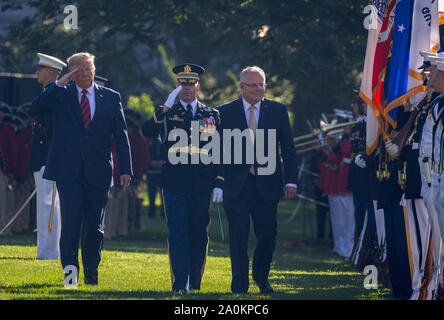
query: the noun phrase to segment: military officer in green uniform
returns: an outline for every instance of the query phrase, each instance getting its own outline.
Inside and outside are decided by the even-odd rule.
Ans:
[[[152,137],[161,136],[162,143],[163,164],[161,174],[161,181],[168,231],[168,245],[173,291],[180,294],[193,290],[199,290],[206,260],[208,244],[208,229],[210,222],[209,214],[210,196],[213,191],[213,202],[219,202],[222,197],[223,178],[220,165],[205,161],[201,162],[203,157],[211,157],[216,150],[204,148],[218,133],[220,123],[218,111],[205,106],[196,97],[197,93],[200,88],[200,75],[206,71],[196,64],[180,64],[172,69],[177,76],[177,87],[172,91],[164,105],[157,109],[153,117],[143,124],[142,131],[146,137]],[[179,101],[174,103],[178,95]]]

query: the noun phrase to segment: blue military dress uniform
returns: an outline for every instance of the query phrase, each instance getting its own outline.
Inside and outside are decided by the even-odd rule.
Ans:
[[[370,187],[370,168],[360,168],[351,160],[348,179],[347,189],[353,192],[353,197],[355,210],[356,232],[358,237],[364,226],[365,217],[366,211],[368,220],[367,226],[368,234],[368,242],[371,248],[376,240],[376,227],[374,207]],[[366,146],[366,117],[360,117],[356,122],[351,131],[351,150],[353,161],[356,156],[365,152]]]
[[[28,167],[28,171],[31,172],[39,171],[46,163],[47,158],[52,135],[52,116],[43,114],[38,116],[36,120],[33,124],[33,132],[34,134],[30,149],[30,157]]]
[[[403,208],[400,204],[401,199],[404,192],[403,187],[398,178],[398,171],[402,169],[402,161],[397,159],[388,162],[386,157],[381,163],[381,169],[378,169],[380,180],[378,202],[378,208],[384,208],[384,218],[386,237],[386,243],[389,271],[389,275],[394,297],[400,299],[408,299],[412,294],[412,283],[410,271],[410,265],[405,224],[405,217]],[[407,121],[410,114],[399,108],[397,115],[397,127],[402,128]],[[382,170],[383,165],[387,165],[386,169]],[[399,157],[403,159],[404,155]]]
[[[191,114],[192,105],[185,105],[181,102],[175,103],[165,114],[160,107],[151,119],[145,122],[142,128],[143,134],[148,137],[155,137],[159,135],[164,135],[164,142],[162,146],[163,163],[161,178],[165,211],[169,233],[168,238],[168,245],[173,291],[199,289],[204,271],[208,246],[208,230],[210,223],[209,213],[210,193],[214,187],[222,188],[223,180],[221,172],[221,166],[216,164],[203,164],[200,159],[198,164],[191,164],[192,156],[210,155],[204,147],[208,142],[199,140],[199,145],[194,145],[190,143],[185,147],[176,147],[176,139],[169,141],[168,136],[174,138],[174,133],[169,133],[175,129],[183,129],[187,134],[188,139],[198,132],[192,132],[192,121],[196,121],[199,125],[199,132],[217,133],[220,123],[218,111],[208,108],[197,100],[195,115]],[[187,154],[188,164],[183,163],[171,164],[168,155]]]

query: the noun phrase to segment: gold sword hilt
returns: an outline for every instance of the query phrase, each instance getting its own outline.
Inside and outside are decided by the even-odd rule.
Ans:
[[[54,211],[56,187],[56,182],[54,182],[53,187],[52,202],[51,206],[51,210],[49,222],[48,229],[48,233],[50,233],[52,232],[53,220]]]

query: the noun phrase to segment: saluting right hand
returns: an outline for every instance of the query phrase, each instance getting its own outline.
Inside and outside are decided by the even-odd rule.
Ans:
[[[174,105],[175,100],[177,96],[182,89],[182,86],[180,85],[174,89],[169,95],[167,99],[163,105],[163,112],[165,112]]]
[[[57,79],[57,84],[60,86],[65,86],[72,80],[74,75],[78,70],[78,68],[76,68],[66,74],[58,80]]]

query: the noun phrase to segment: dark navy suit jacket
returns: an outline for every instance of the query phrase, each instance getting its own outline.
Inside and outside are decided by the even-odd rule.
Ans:
[[[276,155],[276,168],[272,175],[258,175],[256,181],[259,194],[265,200],[277,200],[282,196],[284,183],[289,183],[298,184],[298,179],[297,158],[286,106],[280,103],[264,98],[261,103],[257,129],[265,129],[265,135],[264,144],[265,156],[272,152]],[[231,159],[231,164],[223,164],[224,186],[224,199],[231,199],[236,198],[241,192],[251,166],[246,160],[246,150],[243,148],[242,163],[236,164],[234,158],[234,144],[232,144]],[[220,114],[222,129],[239,129],[242,131],[248,128],[242,98],[230,102],[218,107]],[[268,129],[276,129],[276,149],[272,151],[268,146]],[[261,165],[256,162],[256,155],[254,155],[254,161],[257,167],[267,167],[268,164]],[[280,155],[282,156],[284,167],[284,174],[282,171],[281,159]],[[281,153],[278,152],[280,147]]]
[[[132,169],[130,147],[127,133],[127,129],[119,92],[94,84],[96,108],[94,116],[87,130],[84,129],[75,82],[72,82],[65,87],[60,87],[53,83],[47,86],[45,90],[33,101],[31,112],[34,116],[43,113],[53,113],[53,133],[45,170],[43,177],[54,181],[69,182],[73,181],[80,175],[83,163],[85,174],[89,184],[96,187],[110,188],[113,168],[111,153],[112,139],[114,138],[116,143],[120,170],[120,174],[132,175]]]

